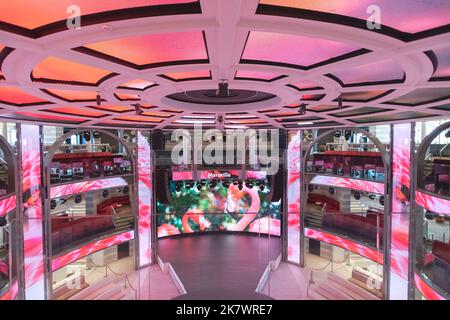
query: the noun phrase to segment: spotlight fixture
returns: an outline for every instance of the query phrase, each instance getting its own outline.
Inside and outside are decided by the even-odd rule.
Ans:
[[[263,181],[261,181],[260,180],[259,185],[258,187],[260,191],[264,191],[265,189],[265,185]]]
[[[432,212],[427,210],[425,213],[425,218],[428,220],[434,220],[434,219],[436,215]]]
[[[345,130],[344,135],[345,139],[348,141],[351,139],[352,133],[350,130]]]
[[[330,195],[334,195],[335,193],[335,189],[332,187],[329,188],[329,193]]]
[[[230,181],[228,180],[224,180],[223,179],[222,184],[223,187],[228,189],[230,185]]]
[[[342,109],[343,105],[342,95],[341,94],[338,98],[338,109]]]
[[[369,195],[369,199],[374,200],[375,200],[376,196],[374,194],[370,194],[372,195]]]
[[[200,182],[197,182],[197,183],[196,187],[198,191],[202,191],[201,190],[203,187]]]
[[[190,189],[194,186],[194,182],[191,180],[190,180],[185,183],[185,187],[188,191]]]
[[[94,131],[93,134],[93,138],[95,139],[99,139],[101,136],[100,132],[98,132]]]
[[[304,115],[306,114],[306,110],[307,104],[303,103],[301,103],[299,107],[298,112],[300,115]]]
[[[342,136],[342,132],[339,130],[338,130],[334,132],[334,137],[338,139]]]
[[[448,138],[450,138],[450,130],[449,128],[445,134],[445,137]]]
[[[76,195],[74,199],[74,202],[77,204],[81,203],[82,199],[81,195]]]
[[[218,85],[218,89],[217,90],[216,95],[220,97],[227,97],[230,95],[229,90],[229,85],[227,80],[225,79],[221,79]]]
[[[238,188],[240,191],[243,189],[243,185],[241,184],[240,185],[239,183]]]
[[[182,188],[183,183],[181,182],[176,182],[175,187],[176,192],[180,192]]]
[[[91,135],[89,131],[85,131],[87,132],[84,132],[83,136],[86,141],[89,142],[91,139]]]
[[[361,198],[361,193],[359,191],[355,191],[354,194],[354,199],[356,200],[360,200]]]
[[[379,200],[379,203],[384,206],[385,200],[384,201],[384,196],[381,196]]]
[[[108,190],[103,190],[102,192],[102,196],[103,198],[107,198],[109,195],[109,194]]]
[[[135,104],[135,111],[136,115],[140,115],[143,114],[144,111],[143,111],[140,103],[139,102]]]
[[[99,92],[97,92],[96,99],[96,103],[97,107],[100,107],[101,105],[101,97]]]
[[[308,186],[308,190],[309,192],[313,192],[314,190],[314,185],[309,184]]]
[[[51,210],[54,210],[55,209],[57,205],[56,200],[51,200],[50,206]]]
[[[252,181],[250,180],[246,180],[245,182],[245,186],[250,189],[254,187],[252,186],[254,186]]]
[[[7,220],[5,215],[4,217],[0,217],[0,227],[5,227],[7,224]]]
[[[208,186],[210,189],[214,189],[217,185],[217,181],[215,180],[211,180],[208,185]]]
[[[233,180],[233,185],[238,185],[238,180],[234,179],[236,180]]]
[[[129,187],[127,186],[126,185],[123,189],[123,194],[128,194],[129,192]]]

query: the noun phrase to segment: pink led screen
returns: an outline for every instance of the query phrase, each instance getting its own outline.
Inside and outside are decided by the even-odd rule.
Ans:
[[[287,154],[288,160],[288,174],[287,191],[288,213],[288,261],[298,263],[300,263],[300,186],[301,176],[300,172],[301,154],[301,131],[299,130],[290,136],[289,141]]]
[[[391,261],[390,280],[390,299],[401,300],[408,300],[408,277],[409,255],[409,206],[410,201],[409,197],[410,187],[411,129],[411,124],[407,123],[405,124],[398,124],[393,126],[393,143],[392,166],[393,178],[391,228],[391,253],[390,257]]]
[[[381,251],[376,251],[376,250],[343,238],[335,235],[316,230],[305,228],[305,235],[306,237],[325,242],[345,249],[353,252],[374,261],[378,263],[383,264],[383,255]]]
[[[444,300],[446,299],[434,291],[422,278],[416,274],[415,275],[415,285],[416,287],[423,296],[428,300]]]
[[[445,215],[450,216],[450,201],[445,199],[434,196],[418,191],[416,191],[415,196],[415,202],[420,206],[432,212]]]
[[[197,180],[206,179],[217,179],[240,178],[241,174],[240,170],[219,171],[215,170],[200,170],[197,174]],[[194,180],[194,175],[193,171],[177,171],[172,173],[172,181],[189,180]],[[245,179],[267,179],[267,172],[263,171],[245,171]]]
[[[13,195],[0,201],[0,217],[3,217],[8,213],[15,209],[16,205],[16,197],[17,196]]]
[[[356,179],[339,177],[325,176],[315,176],[310,183],[315,184],[346,188],[356,190],[374,193],[377,194],[384,194],[384,184],[375,182]]]
[[[24,216],[24,265],[25,291],[26,299],[39,300],[45,298],[44,285],[44,256],[43,233],[43,219],[41,193],[41,162],[40,139],[40,126],[23,124],[21,127],[21,135],[22,139],[21,143],[22,169],[22,185]]]
[[[138,131],[138,157],[137,161],[138,171],[138,187],[139,205],[138,222],[139,244],[139,260],[140,266],[151,264],[151,229],[152,195],[152,183],[151,160],[151,153],[150,144],[146,137],[144,137],[141,131]]]
[[[114,178],[109,178],[105,179],[97,180],[86,181],[63,185],[51,187],[50,192],[50,198],[56,198],[76,194],[85,192],[107,188],[111,188],[125,186],[129,184],[121,177],[116,177]]]
[[[18,281],[14,282],[12,286],[4,295],[0,296],[0,301],[13,300],[15,300],[18,295]]]
[[[120,244],[134,239],[134,231],[128,231],[123,233],[119,234],[90,243],[80,248],[76,249],[57,258],[52,261],[52,271],[55,271],[67,265],[84,257],[94,253],[112,246]]]
[[[172,200],[170,204],[157,202],[158,213],[157,218],[158,237],[170,236],[188,233],[195,233],[219,231],[232,231],[268,234],[279,236],[281,232],[281,218],[280,209],[281,201],[271,202],[270,195],[270,190],[267,183],[263,191],[255,185],[251,188],[244,186],[240,191],[237,185],[231,184],[226,188],[220,182],[213,188],[205,187],[199,190],[195,187],[176,191],[175,181],[170,181],[169,190]]]

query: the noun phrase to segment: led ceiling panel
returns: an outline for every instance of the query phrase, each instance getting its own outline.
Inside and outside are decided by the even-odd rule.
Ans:
[[[124,88],[128,88],[135,89],[143,90],[154,85],[155,85],[155,83],[150,81],[139,79],[135,79],[137,80],[131,80],[127,82],[122,84],[120,87]]]
[[[210,71],[206,70],[201,70],[199,71],[191,71],[177,72],[164,74],[163,76],[172,80],[177,81],[181,81],[189,79],[204,79],[212,77]]]
[[[14,0],[10,1],[0,1],[0,21],[30,29],[34,29],[51,23],[67,19],[69,15],[67,11],[70,6],[75,5],[79,7],[82,15],[96,14],[101,12],[138,7],[171,4],[195,2],[191,0],[123,0],[119,1],[109,0],[32,0],[21,1]]]
[[[260,4],[265,4],[317,11],[352,17],[365,20],[370,16],[367,12],[369,6],[376,5],[379,7],[381,14],[381,24],[409,33],[414,33],[446,25],[449,21],[450,11],[450,2],[446,0],[409,0],[406,2],[403,0],[380,0],[376,1],[370,0],[346,1],[342,0],[260,0]]]
[[[95,91],[80,91],[76,90],[54,89],[50,89],[48,90],[47,90],[50,94],[57,97],[58,98],[68,101],[94,101],[96,100],[97,92]]]
[[[423,104],[429,102],[436,101],[450,96],[450,90],[447,88],[425,88],[423,89],[417,89],[399,98],[387,102],[389,103],[407,105],[418,105]]]
[[[450,47],[445,47],[438,49],[434,50],[434,52],[437,58],[438,66],[437,64],[437,69],[433,76],[436,77],[450,77]]]
[[[64,114],[81,116],[97,118],[101,117],[106,115],[103,113],[88,110],[84,108],[66,107],[60,107],[58,108],[52,108],[47,110],[49,111]]]
[[[302,90],[316,88],[320,87],[320,85],[308,80],[299,80],[301,81],[296,81],[290,84],[290,86],[294,87],[298,90]]]
[[[110,40],[86,45],[85,47],[94,51],[129,63],[134,65],[141,66],[184,61],[198,61],[207,62],[208,58],[203,33],[199,31],[191,31],[187,32],[182,32],[146,35]]]
[[[4,87],[0,87],[0,101],[8,104],[21,105],[28,105],[33,104],[44,103],[47,101],[40,98],[31,95],[25,92],[18,87],[10,86],[6,86]]]
[[[54,57],[48,57],[35,66],[32,75],[33,78],[40,81],[44,81],[49,80],[67,82],[79,82],[83,83],[96,84],[103,78],[110,74],[110,72],[99,68],[93,67],[70,61]]]
[[[340,81],[346,85],[348,84],[365,83],[381,82],[396,81],[401,81],[404,76],[404,72],[402,68],[391,60],[386,60],[378,62],[364,65],[346,69],[338,72],[334,72],[333,76],[337,77]]]
[[[357,50],[361,48],[352,45],[334,41],[327,40],[287,34],[269,32],[253,31],[248,35],[247,43],[242,56],[242,60],[250,60],[302,66],[306,67],[326,61]]]
[[[84,121],[83,119],[68,117],[44,114],[40,114],[31,112],[16,112],[15,114],[20,118],[22,118],[27,119],[27,118],[31,119],[35,121],[42,121],[57,122],[76,123],[80,123]]]
[[[136,122],[146,122],[155,123],[159,123],[163,120],[157,118],[142,116],[123,116],[115,118],[117,120],[127,121]]]
[[[341,95],[342,99],[345,101],[369,101],[374,99],[380,96],[385,94],[387,91],[383,90],[375,90],[373,91],[368,91],[350,92],[346,92]]]
[[[271,81],[278,78],[282,76],[282,75],[274,73],[268,72],[254,71],[238,70],[235,75],[235,79],[251,79],[263,81]]]

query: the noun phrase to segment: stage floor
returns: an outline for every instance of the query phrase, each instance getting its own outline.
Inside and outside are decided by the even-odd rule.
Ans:
[[[249,234],[226,234],[209,233],[197,235],[158,239],[158,254],[163,261],[171,263],[188,293],[178,299],[212,300],[225,299],[269,299],[265,295],[254,293],[262,275],[270,260],[275,260],[281,252],[281,238],[264,236],[260,237]]]

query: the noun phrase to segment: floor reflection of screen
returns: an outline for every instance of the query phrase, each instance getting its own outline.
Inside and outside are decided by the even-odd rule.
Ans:
[[[215,231],[235,231],[259,233],[279,236],[281,232],[280,211],[281,201],[270,202],[270,190],[266,183],[264,189],[255,184],[251,189],[244,185],[240,191],[238,186],[233,184],[226,188],[219,182],[213,189],[206,185],[200,192],[195,186],[189,189],[183,188],[177,192],[175,187],[175,183],[171,182],[169,187],[172,200],[171,204],[158,203],[157,223],[158,227],[158,237],[169,236],[188,233]]]

